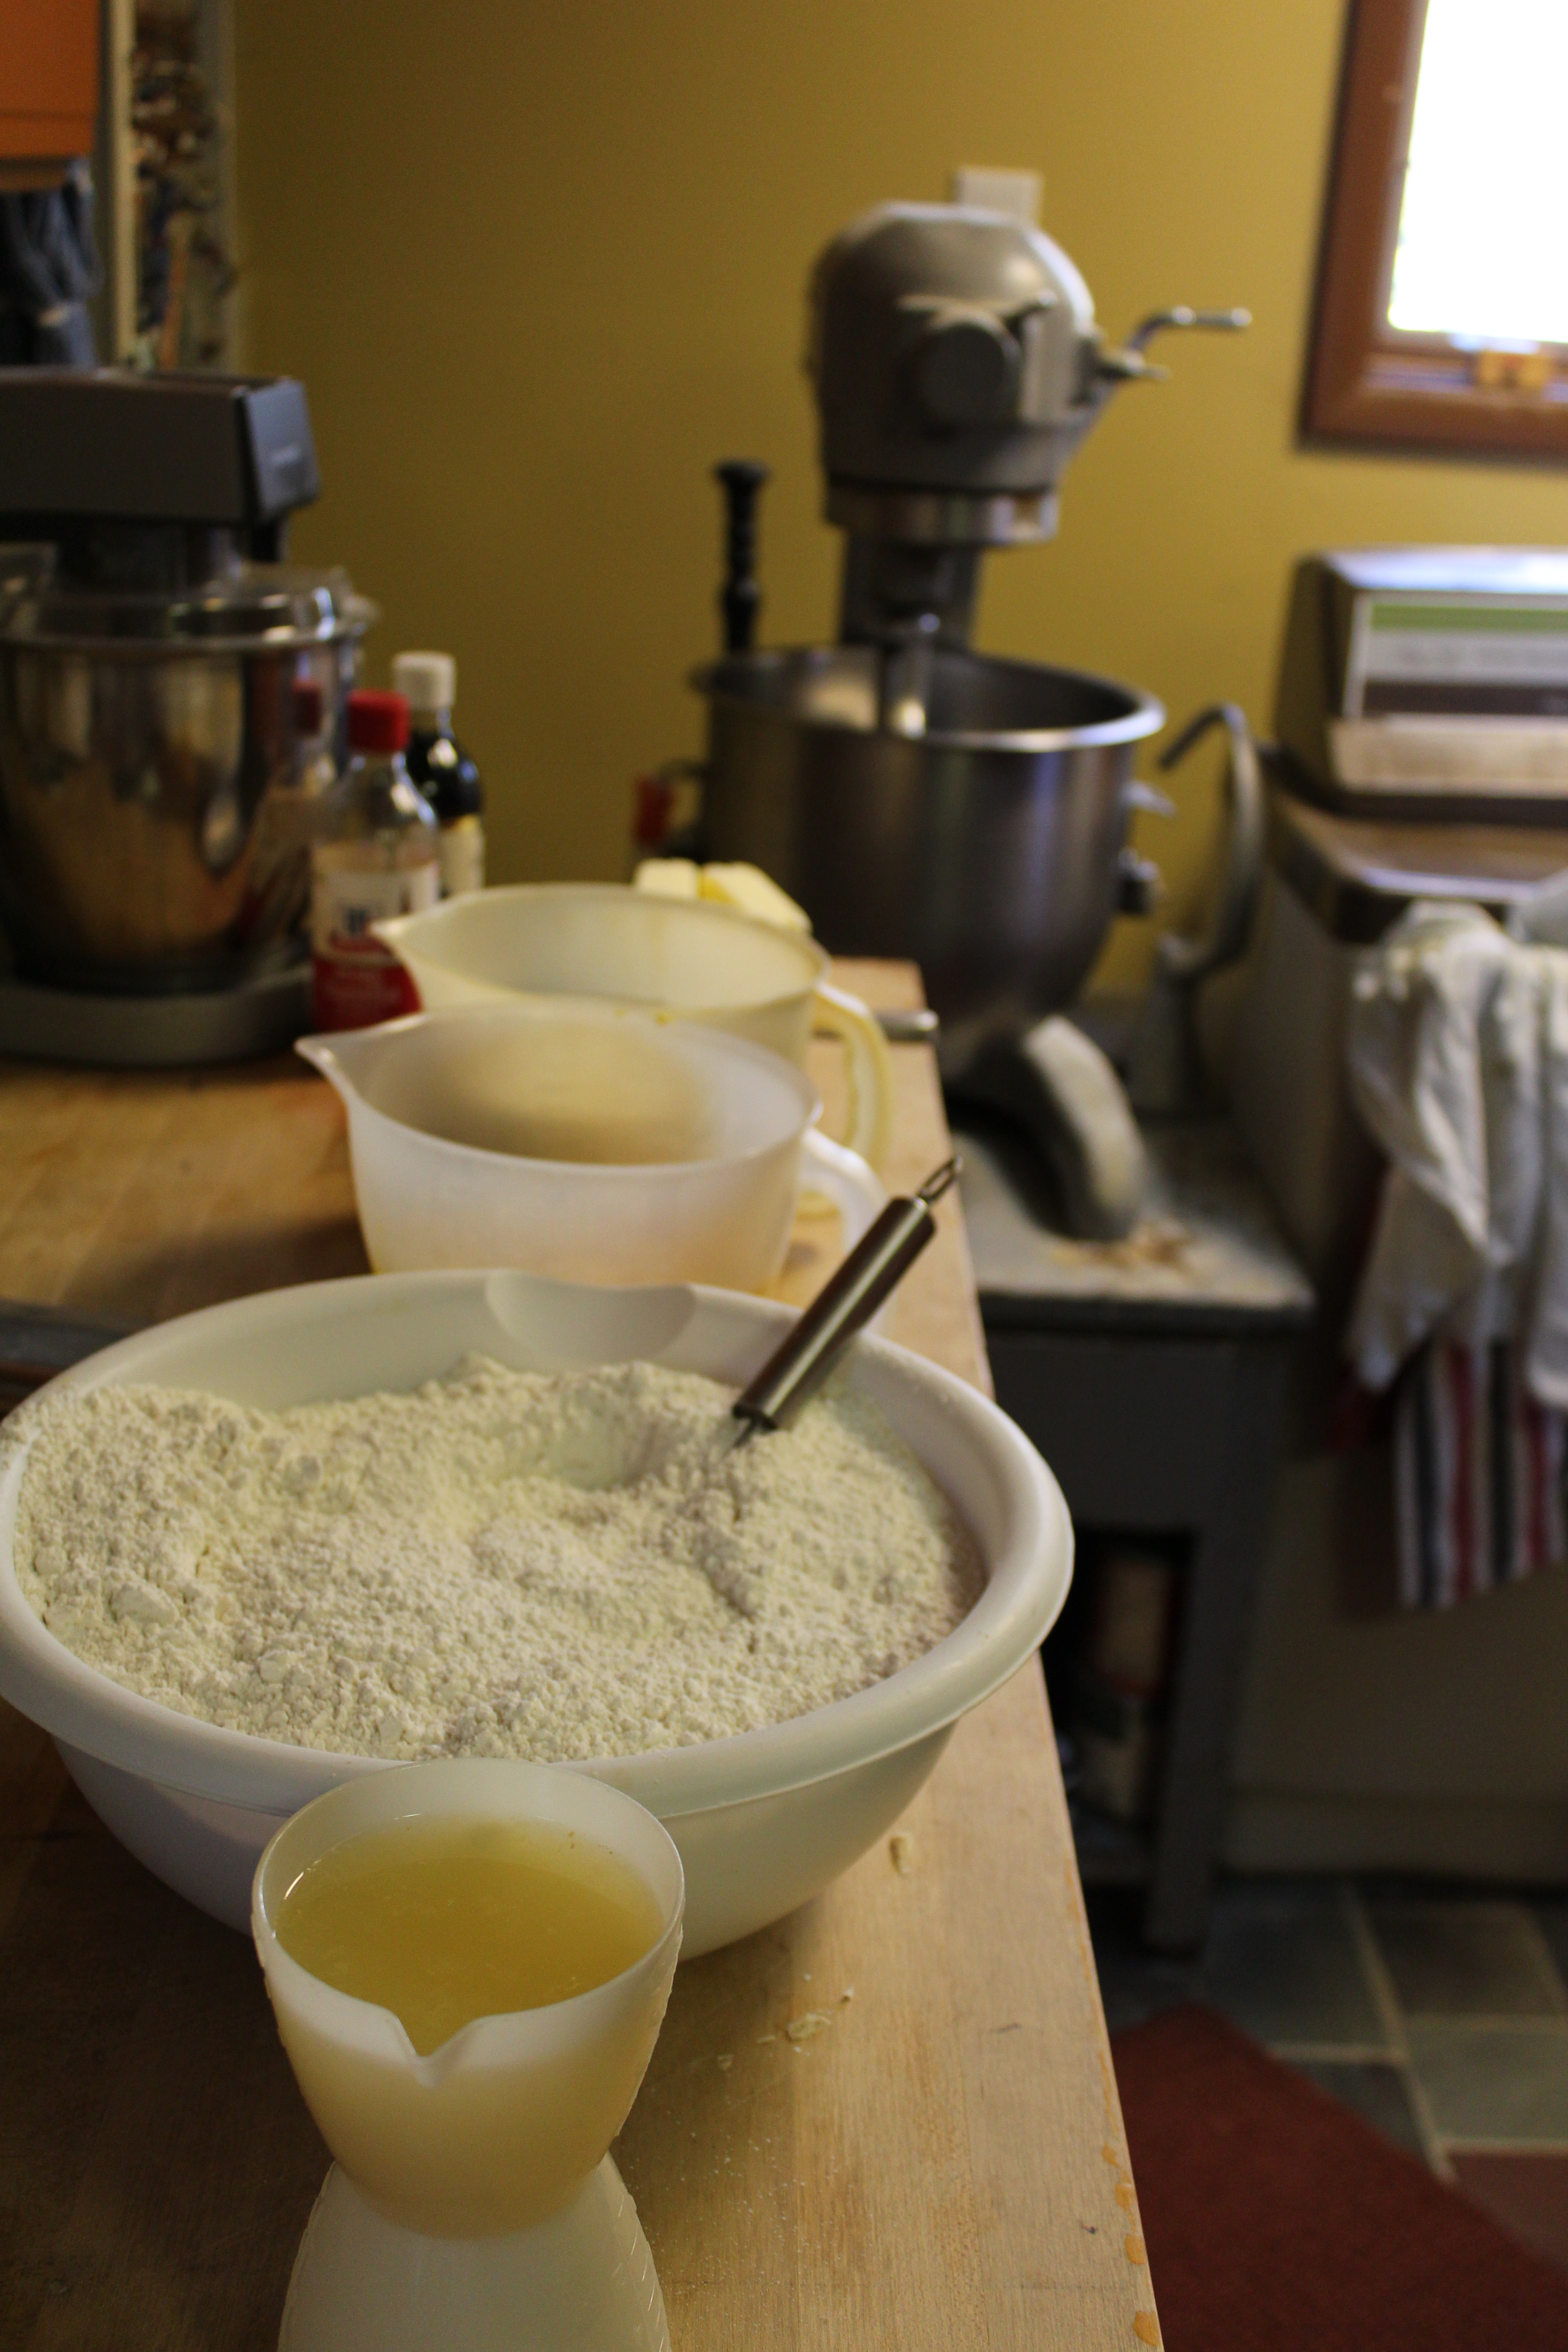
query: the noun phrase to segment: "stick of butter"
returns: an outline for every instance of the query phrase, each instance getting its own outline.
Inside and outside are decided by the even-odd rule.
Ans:
[[[809,935],[812,928],[808,915],[761,869],[747,863],[722,863],[701,866],[684,858],[652,858],[640,861],[633,873],[636,888],[676,899],[704,899],[731,907],[756,920]]]
[[[758,920],[781,928],[808,933],[812,927],[807,914],[760,868],[746,863],[705,864],[700,870],[700,897],[730,905]]]
[[[649,858],[637,863],[633,877],[634,887],[640,890],[674,898],[695,899],[700,896],[700,869],[694,861],[679,858]]]

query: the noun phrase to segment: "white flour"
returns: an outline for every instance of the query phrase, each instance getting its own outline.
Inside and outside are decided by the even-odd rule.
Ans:
[[[642,1364],[534,1376],[472,1358],[419,1390],[266,1413],[195,1392],[121,1386],[23,1412],[12,1426],[34,1437],[19,1504],[16,1556],[22,1589],[54,1636],[127,1687],[209,1721],[300,1745],[406,1759],[468,1752],[551,1760],[640,1751],[714,1738],[789,1717],[856,1691],[915,1659],[954,1627],[979,1591],[974,1547],[943,1496],[869,1404],[844,1392],[811,1404],[794,1429],[722,1454],[718,1436],[731,1392],[705,1379]]]

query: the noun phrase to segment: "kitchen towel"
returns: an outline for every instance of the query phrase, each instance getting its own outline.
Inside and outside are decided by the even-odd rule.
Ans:
[[[1524,1574],[1563,1553],[1561,1466],[1568,1402],[1568,950],[1508,932],[1474,907],[1419,901],[1362,964],[1353,984],[1348,1042],[1350,1087],[1364,1123],[1388,1160],[1378,1213],[1351,1321],[1347,1345],[1361,1383],[1383,1391],[1406,1369],[1395,1399],[1395,1474],[1402,1594],[1411,1606],[1440,1606]]]
[[[1529,1574],[1564,1556],[1563,1470],[1565,1416],[1538,1403],[1522,1382],[1519,1351],[1505,1339],[1478,1349],[1432,1341],[1419,1349],[1401,1377],[1395,1401],[1394,1434],[1399,1591],[1405,1607],[1441,1609]]]
[[[1389,1164],[1352,1320],[1349,1349],[1364,1385],[1381,1391],[1417,1346],[1438,1333],[1473,1346],[1515,1332],[1520,1320],[1521,1287],[1539,1238],[1542,1188],[1542,959],[1559,951],[1521,947],[1480,910],[1418,902],[1361,966],[1353,981],[1348,1039],[1349,1084],[1362,1119]]]

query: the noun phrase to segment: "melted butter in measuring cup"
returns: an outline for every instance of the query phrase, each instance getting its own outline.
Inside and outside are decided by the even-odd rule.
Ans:
[[[277,1920],[278,1940],[300,1967],[338,1990],[392,2011],[402,2021],[416,2053],[427,2056],[474,2019],[543,2007],[592,1990],[630,1968],[651,1949],[663,1927],[660,1907],[649,1885],[617,1854],[574,1832],[536,1822],[435,1817],[395,1822],[352,1837],[307,1867],[285,1894]]]

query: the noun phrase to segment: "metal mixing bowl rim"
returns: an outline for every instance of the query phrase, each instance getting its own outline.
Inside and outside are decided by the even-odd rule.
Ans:
[[[75,592],[51,580],[31,582],[8,603],[0,596],[0,646],[98,657],[158,659],[298,651],[363,637],[381,618],[380,607],[331,572],[317,575],[279,567],[265,577],[266,567],[252,567],[228,584],[247,593],[204,595],[198,588],[177,593]],[[60,603],[82,602],[92,617],[94,605],[132,612],[153,621],[154,626],[114,629],[16,626],[16,614],[36,609],[49,593]],[[173,615],[214,617],[228,611],[247,624],[227,630],[157,627],[156,622]],[[300,605],[313,605],[317,618],[299,618]],[[269,608],[280,617],[258,627]]]
[[[1079,727],[998,730],[929,729],[923,736],[888,736],[889,740],[944,750],[1037,753],[1135,742],[1159,731],[1166,724],[1167,711],[1154,697],[1098,674],[1027,662],[1005,656],[970,654],[966,658],[996,669],[1048,670],[1052,676],[1125,698],[1133,706],[1120,718]],[[726,656],[689,671],[687,684],[711,701],[747,710],[760,710],[809,730],[866,738],[882,732],[828,717],[809,716],[725,688],[717,682],[721,672],[740,665],[774,671],[805,656],[870,649],[847,646],[805,646],[779,647]]]
[[[131,660],[210,659],[217,656],[272,654],[300,650],[363,637],[379,618],[379,609],[368,603],[361,610],[342,614],[311,628],[288,626],[247,635],[195,636],[78,635],[61,632],[12,633],[0,626],[0,646],[11,652],[35,651]]]

